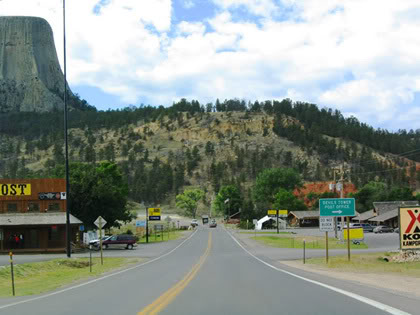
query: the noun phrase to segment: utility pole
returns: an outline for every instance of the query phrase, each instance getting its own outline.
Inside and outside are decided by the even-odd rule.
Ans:
[[[66,249],[67,257],[70,258],[71,256],[71,237],[70,214],[71,201],[70,198],[70,187],[69,170],[68,135],[68,117],[67,94],[67,87],[66,56],[66,15],[65,11],[66,7],[65,0],[63,0],[63,29],[64,63],[63,71],[64,81],[64,128],[65,150],[65,170],[66,192]]]
[[[337,223],[337,217],[334,217],[334,226],[335,236],[336,240],[338,238]],[[334,182],[334,186],[333,189],[335,193],[336,190],[336,171],[337,170],[333,169]]]

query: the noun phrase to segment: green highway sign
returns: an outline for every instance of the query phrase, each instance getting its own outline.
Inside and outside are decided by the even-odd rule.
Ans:
[[[329,198],[327,199],[320,199],[319,204],[320,216],[355,216],[355,198]]]

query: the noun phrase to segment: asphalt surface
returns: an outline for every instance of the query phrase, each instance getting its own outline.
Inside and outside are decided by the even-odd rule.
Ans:
[[[164,254],[151,259],[126,271],[110,274],[105,277],[56,291],[45,295],[26,297],[0,299],[0,314],[120,314],[193,314],[358,314],[407,314],[401,311],[418,315],[419,300],[349,282],[345,283],[334,279],[306,273],[286,267],[267,258],[256,257],[227,231],[221,227],[214,229],[200,227],[196,232],[182,242],[167,243],[178,246]]]
[[[124,248],[111,248],[103,251],[103,255],[106,257],[132,257],[151,258],[162,254],[173,248],[179,241],[173,241],[167,242],[166,240],[163,242],[158,242],[145,244],[145,243],[138,244],[133,250],[128,250]],[[67,257],[65,253],[61,253],[55,254],[51,253],[49,254],[17,254],[13,256],[14,263],[19,264],[37,262],[46,261],[59,258],[65,258]],[[5,254],[0,256],[0,266],[9,266],[9,255]],[[89,251],[78,253],[72,253],[71,257],[79,258],[82,257],[89,257]],[[100,257],[100,251],[92,250],[92,257]],[[184,231],[185,235],[190,235],[192,231]]]

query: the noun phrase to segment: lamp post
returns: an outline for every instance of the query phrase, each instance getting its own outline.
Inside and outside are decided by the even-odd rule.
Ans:
[[[64,81],[64,127],[65,149],[65,163],[66,197],[66,247],[67,257],[71,258],[71,239],[70,216],[70,205],[69,190],[70,186],[69,181],[69,172],[68,149],[68,119],[67,96],[67,92],[66,69],[66,27],[65,0],[63,0],[63,34],[64,56],[64,63],[63,67]]]

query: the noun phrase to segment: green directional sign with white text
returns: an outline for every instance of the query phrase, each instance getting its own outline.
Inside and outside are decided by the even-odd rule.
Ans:
[[[355,216],[355,198],[329,198],[327,199],[320,199],[319,204],[320,216]]]

